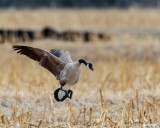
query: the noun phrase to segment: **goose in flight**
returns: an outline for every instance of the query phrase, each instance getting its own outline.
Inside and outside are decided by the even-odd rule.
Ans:
[[[27,46],[13,45],[13,50],[20,54],[26,55],[28,57],[34,60],[39,62],[39,64],[48,70],[55,76],[58,81],[59,79],[59,88],[54,91],[54,96],[57,101],[60,102],[64,101],[66,98],[70,98],[71,100],[73,92],[70,89],[73,85],[77,83],[80,75],[81,69],[81,65],[82,63],[87,66],[87,67],[93,71],[94,69],[91,63],[87,63],[85,60],[81,59],[75,62],[73,62],[68,51],[62,50],[58,50],[54,49],[49,52],[46,51],[41,49]]]

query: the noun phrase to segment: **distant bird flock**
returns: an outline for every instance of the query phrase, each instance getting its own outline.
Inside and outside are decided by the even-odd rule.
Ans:
[[[44,29],[37,31],[39,30],[15,29],[0,29],[0,43],[10,42],[12,43],[17,42],[21,42],[32,41],[38,39],[44,39],[48,38],[57,40],[70,41],[77,41],[79,40],[85,42],[89,42],[97,40],[100,41],[106,41],[110,40],[110,36],[105,34],[106,33],[100,32],[86,31],[70,30],[66,30],[62,31],[54,29],[49,27],[45,27]]]

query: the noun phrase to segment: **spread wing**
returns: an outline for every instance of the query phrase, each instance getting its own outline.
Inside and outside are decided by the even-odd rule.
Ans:
[[[39,62],[39,64],[48,70],[54,75],[55,75],[56,78],[59,79],[60,72],[63,70],[66,64],[58,58],[55,56],[46,51],[36,48],[26,46],[22,46],[14,45],[13,48],[18,53],[25,55],[30,58],[34,60]]]
[[[62,50],[58,50],[54,49],[50,51],[50,53],[57,57],[65,63],[67,64],[68,63],[72,63],[73,62],[68,51]]]

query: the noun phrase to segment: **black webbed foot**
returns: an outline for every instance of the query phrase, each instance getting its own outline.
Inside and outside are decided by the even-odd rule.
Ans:
[[[70,98],[71,100],[73,92],[72,90],[68,90],[68,98]]]
[[[56,101],[61,102],[63,102],[68,96],[68,91],[64,90],[61,89],[63,88],[59,88],[54,91],[54,96],[56,100]],[[65,93],[64,97],[61,99],[59,99],[58,94],[58,92],[61,90],[65,92]]]
[[[54,95],[55,99],[59,102],[63,102],[67,97],[70,99],[72,98],[73,91],[72,90],[68,90],[68,91],[61,88],[59,88],[55,90]],[[64,94],[63,98],[59,99],[58,94],[58,93],[60,90],[65,92],[65,96]]]

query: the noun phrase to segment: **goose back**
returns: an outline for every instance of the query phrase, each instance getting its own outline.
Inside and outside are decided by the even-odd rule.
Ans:
[[[67,64],[68,63],[73,63],[73,62],[68,51],[62,50],[54,49],[50,51],[51,54],[57,57],[65,63]]]

